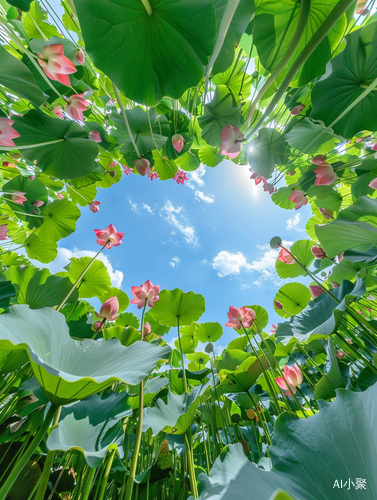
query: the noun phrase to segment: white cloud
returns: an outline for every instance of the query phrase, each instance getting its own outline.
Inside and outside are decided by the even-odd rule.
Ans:
[[[190,226],[187,221],[182,215],[183,206],[174,207],[171,201],[167,200],[165,204],[161,209],[160,214],[170,225],[179,230],[182,234],[187,243],[194,246],[198,245],[198,239],[196,235],[194,226]]]
[[[202,163],[199,168],[197,170],[190,172],[189,179],[185,184],[187,186],[191,189],[195,189],[196,188],[195,184],[198,186],[204,186],[205,183],[203,179],[202,179],[205,174],[205,167]]]
[[[212,195],[205,195],[202,191],[196,190],[195,193],[195,199],[198,201],[202,201],[208,204],[214,203],[214,196]]]
[[[247,259],[245,257],[241,252],[235,253],[231,253],[227,251],[222,251],[214,258],[212,266],[217,271],[218,276],[223,277],[230,275],[239,274],[241,269],[245,268],[249,271],[250,264],[247,263]]]
[[[247,283],[248,284],[242,284],[241,287],[242,290],[249,289],[251,288],[251,285]]]
[[[131,210],[137,214],[140,214],[140,209],[139,205],[135,202],[134,203],[131,196],[129,196],[128,199],[129,205],[130,203]]]
[[[145,210],[149,212],[149,213],[153,215],[153,212],[150,206],[144,203],[142,205]]]
[[[294,230],[302,233],[303,229],[298,228],[298,226],[300,224],[301,218],[301,214],[299,213],[297,213],[289,219],[287,220],[287,224],[286,229],[289,230]]]
[[[130,205],[132,211],[139,215],[141,215],[141,209],[143,209],[153,215],[153,212],[150,206],[144,203],[143,203],[140,205],[137,203],[133,201],[132,196],[128,196],[127,198]]]
[[[207,264],[207,259],[203,259],[200,263],[201,264]]]
[[[173,268],[179,265],[180,261],[180,258],[176,256],[177,257],[173,257],[171,262],[169,262],[169,265],[173,266],[171,267]]]
[[[59,272],[64,271],[64,267],[68,265],[72,257],[78,258],[83,257],[93,257],[96,253],[95,251],[85,250],[81,250],[75,247],[73,250],[63,247],[58,247],[58,253],[56,259],[52,262],[43,266],[48,268],[52,274]],[[96,258],[104,263],[107,269],[111,279],[112,286],[120,288],[124,276],[122,272],[113,268],[109,258],[103,253]]]

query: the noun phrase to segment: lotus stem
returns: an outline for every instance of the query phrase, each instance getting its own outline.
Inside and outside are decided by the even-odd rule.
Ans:
[[[151,6],[149,2],[149,0],[141,0],[144,6],[146,11],[149,16],[152,14],[152,10]]]
[[[17,462],[6,480],[0,490],[0,500],[6,500],[8,494],[20,474],[32,456],[47,432],[47,431],[54,416],[58,409],[58,406],[52,404],[49,409],[45,419],[44,420],[32,442],[22,456]]]
[[[109,476],[116,451],[115,449],[110,450],[110,454],[106,467],[103,478],[102,477],[100,492],[99,490],[98,500],[103,500],[105,492],[105,491],[108,481]]]
[[[140,159],[140,153],[138,149],[132,134],[129,123],[127,117],[125,107],[120,95],[118,89],[114,83],[112,83],[113,88],[116,99],[119,106],[121,110],[124,121],[131,141],[136,153]]]
[[[125,500],[131,500],[132,496],[137,465],[140,448],[142,433],[143,418],[144,394],[144,384],[143,379],[139,385],[139,416],[138,423],[136,431],[136,436],[134,448],[131,461],[130,471],[126,486]],[[142,315],[141,328],[141,338],[144,342],[144,320],[147,301],[146,302],[143,309]]]
[[[101,248],[92,259],[88,264],[84,270],[74,284],[71,289],[61,303],[57,308],[58,313],[62,308],[73,292],[78,284],[79,284],[81,280],[84,276],[95,260],[98,256],[104,249],[108,243],[107,241],[106,244],[103,246]]]

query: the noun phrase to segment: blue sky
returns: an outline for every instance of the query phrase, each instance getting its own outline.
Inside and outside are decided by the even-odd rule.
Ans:
[[[88,207],[81,208],[82,215],[78,222],[76,232],[61,241],[58,258],[49,266],[53,272],[60,271],[68,262],[69,257],[95,253],[98,249],[93,229],[104,229],[110,223],[125,234],[122,246],[104,251],[104,260],[108,267],[114,285],[119,286],[130,296],[130,286],[142,284],[148,279],[164,288],[171,289],[177,288],[202,294],[206,301],[206,311],[200,321],[218,321],[225,326],[229,306],[260,305],[267,309],[270,314],[270,324],[279,320],[272,306],[274,296],[283,283],[276,274],[274,268],[277,252],[269,248],[269,240],[278,234],[284,240],[292,242],[307,237],[304,228],[311,213],[307,206],[298,211],[288,211],[276,206],[261,186],[255,186],[247,166],[239,166],[224,160],[217,168],[201,167],[197,171],[187,173],[190,181],[183,186],[173,181],[151,180],[134,174],[124,175],[120,182],[108,189],[99,189],[96,199],[101,202],[99,213],[93,214]],[[226,328],[220,343],[225,344],[236,335],[232,328]],[[137,313],[137,307],[131,305],[128,310]]]

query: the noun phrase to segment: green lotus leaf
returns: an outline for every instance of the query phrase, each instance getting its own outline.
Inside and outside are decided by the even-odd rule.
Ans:
[[[199,125],[202,129],[202,137],[207,143],[213,146],[221,146],[221,130],[228,124],[239,127],[241,118],[241,109],[237,104],[231,91],[224,85],[220,85],[216,87],[213,100],[204,106],[204,114],[198,120]]]
[[[224,156],[217,152],[215,147],[208,145],[199,149],[198,153],[200,161],[204,164],[210,167],[214,167],[216,166],[223,161],[224,157]]]
[[[233,349],[228,348],[223,352],[220,360],[218,361],[217,366],[218,370],[224,369],[230,371],[235,371],[241,364],[245,359],[250,357],[252,355],[249,353],[247,353],[242,350],[235,348],[231,348]],[[246,342],[247,340],[245,336]]]
[[[154,399],[157,394],[164,388],[169,384],[169,379],[163,376],[159,376],[147,380],[144,386],[143,392],[144,396],[143,398],[144,406]],[[139,408],[139,396],[134,396],[129,398],[129,402],[134,410]],[[133,394],[139,394],[140,385],[133,387],[129,387],[129,392]]]
[[[321,378],[316,384],[314,390],[314,395],[316,400],[323,399],[328,399],[336,397],[336,389],[345,388],[345,382],[343,378],[339,367],[338,360],[336,354],[336,349],[330,336],[328,342],[327,355],[328,353],[328,360],[326,368],[325,373]]]
[[[66,199],[56,200],[51,203],[47,204],[42,213],[43,218],[43,224],[35,230],[35,234],[41,239],[46,242],[56,242],[75,231],[77,221],[80,216],[80,211],[77,206],[65,198]]]
[[[0,44],[0,83],[16,94],[32,102],[37,106],[43,104],[46,100],[47,96],[45,96],[38,86],[31,71],[29,69],[24,63],[12,55]],[[29,8],[31,3],[26,0],[20,3],[29,3]],[[30,10],[28,9],[20,9],[23,10]]]
[[[53,261],[57,256],[57,243],[53,242],[45,242],[34,233],[31,233],[29,237],[24,241],[25,249],[27,254],[30,259],[36,259],[42,263],[48,263]]]
[[[297,150],[305,152],[307,154],[326,154],[333,150],[340,141],[340,139],[334,136],[332,133],[328,132],[320,133],[325,129],[324,125],[319,124],[312,122],[309,118],[304,118],[294,125],[294,127],[285,135],[286,139],[290,146]]]
[[[8,3],[23,11],[27,11],[26,12],[30,10],[30,5],[32,2],[32,0],[7,0]],[[26,80],[24,81],[29,81],[27,80]]]
[[[170,133],[170,128],[165,116],[157,116],[156,112],[152,109],[148,112],[138,106],[125,112],[128,120],[132,136],[141,155],[155,149],[160,150],[167,141],[167,137]],[[111,117],[115,124],[117,129],[112,132],[113,136],[122,147],[122,152],[134,152],[134,148],[122,115],[114,112]]]
[[[102,398],[98,395],[94,395],[83,400],[62,408],[59,425],[51,431],[46,443],[48,450],[59,450],[66,451],[77,448],[83,454],[88,465],[93,468],[99,467],[108,450],[113,448],[118,449],[119,454],[123,458],[123,450],[121,446],[124,435],[122,425],[117,425],[121,418],[132,415],[132,410],[128,400],[128,394],[123,392],[119,394],[112,393]]]
[[[316,83],[312,91],[312,99],[313,107],[312,118],[323,121],[327,127],[359,97],[377,76],[377,69],[374,63],[377,55],[377,24],[373,22],[353,32],[346,37],[347,43],[345,49],[330,62],[330,70],[327,77]],[[352,138],[355,134],[363,130],[375,130],[377,123],[377,117],[373,110],[377,105],[376,91],[372,91],[359,102],[332,127],[334,132],[348,139]]]
[[[16,295],[16,291],[14,286],[11,281],[1,281],[0,284],[0,307],[1,309],[5,309],[9,306],[11,298],[15,296]]]
[[[135,314],[128,312],[124,313],[121,313],[117,319],[116,318],[115,325],[118,326],[122,326],[127,327],[125,326],[130,326],[136,329],[140,329],[140,323],[138,318]]]
[[[194,352],[194,351],[198,344],[198,342],[195,338],[187,336],[181,336],[180,343],[178,338],[174,343],[174,345],[179,352],[182,348],[182,354],[186,354]]]
[[[151,312],[153,318],[160,323],[169,327],[189,325],[193,322],[198,320],[205,311],[205,299],[200,295],[192,292],[184,293],[181,289],[176,289],[172,291],[168,290],[162,290],[159,294],[159,300],[155,303]]]
[[[193,362],[198,365],[206,365],[210,359],[208,354],[203,352],[201,352],[195,351],[197,352],[188,353],[186,357],[188,360]]]
[[[170,331],[170,327],[161,324],[153,318],[151,310],[148,310],[145,314],[144,319],[145,323],[147,322],[151,325],[151,330],[154,334],[162,336],[162,335],[166,334]]]
[[[109,77],[129,99],[151,106],[156,105],[165,95],[177,99],[189,88],[197,85],[203,76],[205,67],[212,52],[216,33],[216,20],[215,11],[211,0],[182,0],[178,3],[171,0],[150,0],[151,13],[148,13],[142,2],[136,3],[131,0],[117,0],[109,4],[106,0],[91,0],[90,5],[84,0],[74,0],[87,51],[96,66]]]
[[[10,308],[9,314],[0,315],[0,348],[4,350],[14,350],[27,349],[35,376],[51,402],[57,405],[64,405],[87,397],[100,391],[118,381],[133,385],[137,384],[146,377],[160,359],[167,359],[171,347],[160,347],[144,342],[137,342],[128,347],[123,347],[117,339],[111,339],[105,342],[88,340],[76,341],[71,338],[63,315],[53,309],[47,308],[32,310],[26,305],[17,305]]]
[[[98,154],[98,146],[96,142],[89,139],[86,131],[75,122],[67,120],[61,120],[49,117],[40,111],[32,110],[22,117],[13,116],[15,130],[20,133],[20,137],[14,140],[16,146],[31,146],[22,150],[22,155],[30,161],[37,161],[38,166],[45,174],[62,179],[73,179],[90,174],[94,168],[94,161]]]
[[[253,305],[249,306],[245,306],[252,309],[255,313],[255,322],[258,330],[260,331],[264,329],[267,326],[269,318],[268,313],[262,306],[256,305]]]
[[[313,262],[316,259],[311,251],[311,247],[316,244],[314,241],[308,240],[298,240],[289,249],[292,253],[302,265],[308,268]],[[295,278],[299,276],[304,276],[307,274],[297,262],[291,264],[287,264],[280,261],[281,260],[276,260],[275,267],[276,271],[280,278],[286,279],[287,278]]]
[[[219,372],[219,376],[221,384],[222,390],[225,393],[230,393],[247,392],[256,382],[259,377],[263,372],[260,360],[253,356],[249,356],[242,361],[237,369],[234,371],[223,369]],[[265,369],[267,366],[267,360],[263,358],[262,363]]]
[[[296,315],[302,311],[306,307],[308,303],[311,299],[311,293],[308,288],[304,285],[300,283],[287,283],[281,287],[275,297],[274,302],[274,309],[281,317],[286,318]],[[283,307],[283,309],[276,308],[275,301],[278,301]]]
[[[174,434],[183,434],[191,424],[201,397],[209,387],[209,383],[192,388],[191,394],[185,393],[181,395],[177,395],[169,391],[167,398],[167,406],[161,399],[157,399],[155,407],[143,409],[143,430],[144,432],[151,427],[154,437],[161,431]]]
[[[81,284],[79,288],[79,298],[88,298],[97,297],[99,291],[107,293],[111,286],[111,280],[106,267],[103,261],[95,260],[90,267],[81,281]],[[90,257],[83,257],[79,258],[71,258],[67,273],[63,274],[69,277],[72,283],[75,283],[89,263],[93,259]]]
[[[24,267],[10,267],[4,274],[15,286],[17,294],[16,299],[18,304],[28,304],[32,310],[44,307],[49,307],[58,306],[66,296],[72,287],[72,285],[69,279],[55,276],[50,274],[47,268],[40,270],[32,266],[26,266]],[[67,301],[68,303],[75,302],[78,298],[78,293],[76,289],[71,295]]]
[[[269,472],[260,468],[247,460],[240,443],[226,447],[216,461],[209,476],[200,473],[201,493],[198,500],[219,500],[233,498],[240,500],[260,499],[267,500],[281,488],[296,500],[339,500],[343,498],[355,500],[374,500],[377,495],[377,485],[373,465],[377,459],[376,451],[374,443],[377,438],[375,421],[377,394],[377,383],[364,392],[355,392],[339,389],[334,403],[320,401],[320,409],[317,414],[306,419],[297,417],[286,411],[277,418],[269,452],[272,462],[272,468]],[[356,478],[366,479],[366,489],[356,489]],[[350,478],[350,488],[340,488],[341,477],[345,481]]]
[[[0,375],[6,375],[17,370],[27,363],[29,359],[25,351],[10,351],[0,350]]]
[[[331,258],[342,252],[352,249],[364,252],[369,250],[377,244],[377,200],[363,196],[354,202],[354,204],[340,212],[337,219],[327,224],[315,226],[316,235],[327,255]]]
[[[202,342],[215,342],[221,338],[223,334],[223,327],[219,323],[215,322],[210,322],[206,323],[197,323],[194,334],[196,340]]]
[[[330,292],[340,303],[339,304],[326,293],[323,293],[313,301],[309,302],[308,306],[301,312],[284,323],[279,323],[276,332],[276,337],[284,343],[282,344],[287,344],[293,337],[302,342],[328,337],[336,330],[343,316],[346,306],[358,297],[363,296],[366,292],[365,284],[361,278],[357,278],[356,283],[344,280],[339,288],[336,288]]]
[[[292,0],[281,0],[276,4],[267,0],[255,0],[256,11],[254,20],[253,41],[257,48],[259,58],[264,68],[271,72],[276,68],[291,43],[297,29],[300,10],[300,4]],[[337,48],[347,28],[347,16],[344,14],[312,53],[297,73],[294,79],[294,86],[300,87],[308,83],[316,77],[325,73],[326,65],[333,55],[333,51]],[[329,0],[324,3],[320,0],[311,0],[309,18],[303,33],[292,56],[279,74],[278,85],[287,73],[300,53],[328,16],[337,3],[337,0]]]
[[[287,160],[287,152],[285,142],[285,137],[275,129],[269,128],[261,128],[257,137],[248,143],[248,160],[251,167],[257,174],[266,178],[266,179],[270,178],[275,169],[275,166],[284,165]]]

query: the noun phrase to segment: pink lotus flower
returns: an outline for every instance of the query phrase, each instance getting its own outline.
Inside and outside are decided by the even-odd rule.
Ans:
[[[308,286],[313,298],[313,299],[317,298],[317,297],[323,293],[324,293],[324,291],[321,286],[317,285]]]
[[[303,381],[303,376],[299,367],[296,362],[293,367],[289,366],[290,365],[285,365],[283,371],[283,376],[275,379],[276,384],[282,389],[286,391],[284,395],[291,396],[296,393],[297,389]]]
[[[36,200],[31,204],[34,206],[38,208],[41,208],[39,207],[43,206],[44,202],[40,200]]]
[[[95,312],[96,317],[110,321],[112,321],[116,320],[119,316],[118,312],[119,310],[119,303],[118,298],[115,296],[106,300],[102,305],[100,309],[100,313]]]
[[[143,337],[145,337],[151,333],[151,327],[149,323],[147,321],[144,325],[143,332]]]
[[[306,196],[304,192],[300,190],[294,190],[290,196],[287,198],[291,201],[296,204],[295,209],[296,210],[307,204],[308,201]]]
[[[30,175],[29,177],[28,175],[28,179],[32,181],[33,179],[34,181],[35,177],[34,175]]]
[[[56,195],[59,200],[63,199],[64,197],[65,196],[61,193],[57,193]]]
[[[184,140],[183,136],[179,134],[175,134],[172,138],[172,142],[173,146],[178,153],[180,153],[182,150],[184,146]]]
[[[318,166],[322,165],[326,163],[326,156],[322,155],[317,155],[310,160],[312,164],[318,165]]]
[[[148,176],[151,180],[152,182],[155,179],[159,179],[159,174],[157,172],[153,171],[151,171],[148,175]]]
[[[180,184],[184,185],[184,182],[189,180],[185,172],[179,169],[175,175],[173,179],[173,180],[177,182],[177,184],[178,184],[182,183]]]
[[[71,85],[69,75],[77,71],[74,65],[64,54],[64,48],[62,44],[52,44],[43,46],[42,53],[37,55],[42,59],[38,59],[39,64],[41,65],[46,76],[52,80],[58,81],[64,85],[69,86]]]
[[[348,355],[348,352],[346,353],[342,351],[336,351],[336,355],[337,359],[341,360],[345,355]]]
[[[102,139],[99,132],[97,131],[91,131],[88,135],[89,139],[90,139],[98,143],[101,143],[102,141]]]
[[[52,111],[58,118],[64,119],[64,115],[62,111],[62,108],[59,106],[54,106],[54,107]]]
[[[286,174],[292,176],[296,174],[296,170],[293,170],[289,172]]]
[[[280,310],[283,310],[283,306],[279,301],[275,300],[274,303],[275,307]]]
[[[300,114],[306,106],[302,104],[299,104],[292,109],[290,113],[291,115],[296,116]]]
[[[128,165],[123,165],[123,173],[127,175],[127,176],[133,173],[133,168],[131,167],[126,166]]]
[[[84,121],[83,111],[86,110],[90,103],[84,99],[83,94],[75,94],[70,97],[66,109],[67,113],[73,118],[80,121]]]
[[[232,327],[239,330],[244,326],[246,328],[250,328],[252,323],[255,318],[255,312],[250,308],[244,307],[238,308],[230,305],[229,311],[227,315],[229,320],[226,324],[226,326]]]
[[[358,0],[356,4],[355,10],[355,14],[358,15],[362,15],[364,16],[368,14],[369,13],[369,9],[366,8],[367,0]]]
[[[285,248],[281,248],[279,255],[277,259],[282,262],[286,264],[291,264],[295,263],[295,259],[292,256]]]
[[[264,183],[263,186],[264,191],[269,193],[271,196],[275,191],[275,190],[274,186],[268,183]]]
[[[131,287],[132,293],[134,297],[130,302],[132,304],[136,304],[139,309],[145,306],[146,302],[152,309],[154,302],[159,300],[158,294],[160,290],[160,285],[154,286],[150,280],[147,280],[144,284],[139,287],[135,286]]]
[[[9,230],[7,227],[6,223],[5,225],[0,225],[0,240],[6,240],[8,238],[7,234]]]
[[[315,245],[311,247],[311,251],[316,258],[319,259],[324,259],[326,256],[326,254],[324,250],[320,247],[316,245]]]
[[[324,218],[328,220],[330,220],[334,219],[333,214],[333,212],[331,210],[322,208],[319,208],[319,211]]]
[[[106,245],[107,249],[118,246],[122,243],[122,239],[125,234],[121,232],[117,232],[115,227],[111,224],[103,230],[95,229],[94,231],[97,238],[97,243],[102,246]]]
[[[117,167],[118,163],[117,162],[113,160],[113,161],[110,162],[108,166],[108,168],[112,169],[116,167]]]
[[[259,185],[262,181],[265,185],[267,182],[267,181],[265,177],[259,175],[255,172],[253,172],[250,178],[255,180],[255,185]]]
[[[143,176],[147,175],[150,170],[150,163],[147,159],[143,158],[138,158],[140,159],[135,160],[133,165],[136,169],[139,174]]]
[[[74,57],[78,64],[83,65],[85,61],[85,55],[82,49],[80,48],[78,48],[74,53]]]
[[[377,143],[374,143],[372,147],[370,148],[374,151],[377,151]]]
[[[96,332],[103,329],[104,328],[104,324],[100,321],[95,322],[92,326],[92,330],[96,331]]]
[[[234,159],[240,154],[242,146],[242,142],[235,142],[238,141],[242,141],[244,138],[238,126],[233,127],[228,123],[221,132],[221,139],[222,143],[220,149],[220,153],[224,155],[229,157],[229,159]]]
[[[99,201],[94,201],[89,205],[89,209],[94,213],[98,213],[100,211],[99,206],[102,203]]]
[[[13,139],[20,137],[20,135],[12,126],[14,122],[13,120],[4,117],[0,117],[0,146],[12,147],[16,146]]]
[[[337,175],[334,171],[332,166],[330,164],[324,163],[317,167],[314,171],[316,174],[316,179],[314,185],[329,185],[336,181],[337,177]]]
[[[375,190],[376,188],[377,190],[377,178],[373,180],[369,183],[369,187]]]
[[[277,325],[273,324],[272,325],[272,330],[271,328],[270,333],[274,334],[275,332],[276,334]]]
[[[343,260],[344,252],[343,252],[339,254],[338,257],[338,261],[341,262]]]
[[[11,196],[11,200],[16,203],[20,205],[23,205],[24,202],[27,201],[27,198],[22,195],[24,195],[27,193],[23,192],[15,191]]]

